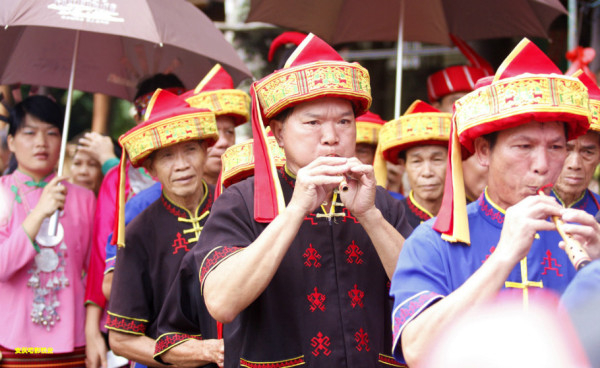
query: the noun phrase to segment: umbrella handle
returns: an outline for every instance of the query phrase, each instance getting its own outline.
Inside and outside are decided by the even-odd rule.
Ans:
[[[400,0],[400,13],[398,35],[397,45],[396,72],[396,91],[394,105],[394,120],[400,117],[401,100],[402,84],[403,62],[403,49],[404,11],[404,0]]]
[[[80,31],[78,29],[76,32],[74,49],[73,54],[68,91],[64,120],[60,152],[58,170],[57,176],[61,176],[63,174],[64,164],[70,121],[71,110],[74,78],[79,44]],[[56,210],[50,219],[48,230],[48,235],[55,237],[58,229],[58,224],[59,210]]]
[[[56,210],[52,215],[50,218],[48,229],[48,235],[55,237],[57,232],[58,226],[59,210]]]

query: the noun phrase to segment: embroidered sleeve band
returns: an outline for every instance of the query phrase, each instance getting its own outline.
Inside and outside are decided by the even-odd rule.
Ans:
[[[393,350],[395,358],[403,359],[401,349],[399,345],[400,337],[405,326],[425,309],[435,302],[443,298],[443,296],[433,292],[427,291],[423,291],[406,300],[401,304],[394,311],[392,316],[393,320]]]
[[[203,291],[203,284],[206,277],[210,271],[224,260],[233,254],[241,250],[243,248],[239,247],[226,246],[224,247],[218,247],[213,250],[207,255],[203,261],[200,269],[199,278],[201,286],[201,294]]]
[[[117,315],[108,311],[107,319],[105,327],[110,330],[113,330],[125,333],[137,335],[145,335],[146,330],[149,323],[149,321],[143,319],[139,319]]]
[[[152,357],[156,358],[164,353],[170,349],[188,340],[194,339],[198,340],[202,340],[202,336],[200,334],[196,335],[192,335],[181,333],[172,332],[174,333],[166,333],[161,335],[156,341],[154,356]]]

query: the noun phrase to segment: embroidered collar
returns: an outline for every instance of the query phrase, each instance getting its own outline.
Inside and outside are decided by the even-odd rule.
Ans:
[[[582,193],[580,197],[575,200],[571,205],[567,206],[565,203],[555,190],[553,187],[552,192],[552,193],[559,202],[563,207],[568,208],[584,209],[587,207],[588,199],[590,198],[587,198],[588,191],[587,189]]]
[[[478,200],[479,210],[488,221],[498,226],[498,227],[502,227],[504,221],[505,211],[501,207],[496,204],[489,198],[486,187],[484,191]]]
[[[418,217],[423,221],[429,220],[430,219],[434,217],[430,212],[418,203],[415,199],[413,194],[413,190],[411,190],[408,197],[407,198],[407,203],[410,210]]]
[[[176,216],[178,221],[191,224],[191,228],[182,230],[184,235],[193,233],[192,237],[187,239],[187,243],[192,243],[198,240],[203,228],[200,224],[209,214],[213,201],[213,193],[209,191],[208,185],[203,179],[202,183],[204,190],[204,195],[193,214],[187,209],[179,206],[169,199],[167,195],[163,192],[161,196],[161,202],[166,209],[171,213]]]
[[[211,193],[206,182],[202,179],[202,183],[204,194],[193,214],[187,209],[178,205],[165,194],[163,189],[161,196],[161,202],[168,211],[175,216],[190,219],[194,217],[198,217],[211,208],[213,200],[213,193]]]
[[[289,184],[291,188],[295,188],[296,175],[294,174],[288,169],[286,164],[278,169],[284,181]]]
[[[44,188],[47,184],[47,180],[51,180],[55,175],[53,172],[38,182],[28,175],[17,169],[13,172],[12,176],[14,184],[10,188],[11,192],[13,192],[15,201],[20,204],[24,203],[23,201],[25,195],[38,189]],[[26,203],[25,203],[28,213],[31,209],[30,206]]]

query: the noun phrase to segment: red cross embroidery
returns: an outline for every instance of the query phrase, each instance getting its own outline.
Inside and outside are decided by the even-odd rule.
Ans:
[[[355,217],[351,215],[350,211],[346,208],[344,208],[343,207],[342,212],[346,214],[345,215],[342,220],[344,222],[346,222],[348,218],[354,221],[354,223],[359,223],[359,222]]]
[[[352,289],[348,291],[348,296],[350,297],[352,306],[354,309],[357,305],[361,308],[363,307],[363,303],[362,300],[364,296],[364,292],[358,289],[356,284],[355,284],[353,289]]]
[[[365,351],[370,351],[370,347],[368,345],[369,342],[368,335],[366,332],[365,333],[362,327],[360,330],[355,333],[355,340],[357,343],[356,348],[358,351],[362,351],[363,347]]]
[[[355,243],[353,240],[352,242],[347,248],[345,252],[346,256],[348,254],[347,263],[351,263],[362,264],[363,260],[359,257],[364,254],[363,253]]]
[[[316,348],[312,351],[313,356],[317,356],[322,352],[325,356],[329,356],[332,352],[326,347],[330,346],[330,341],[329,337],[325,336],[320,332],[318,332],[317,336],[312,338],[311,341],[311,346]]]
[[[317,225],[317,223],[313,220],[315,220],[315,216],[314,214],[311,214],[307,215],[304,219],[304,221],[310,221],[311,225]]]
[[[544,265],[545,265],[542,275],[546,275],[548,270],[555,271],[557,276],[561,276],[562,277],[563,275],[559,273],[559,271],[558,267],[562,266],[556,262],[558,261],[554,258],[552,258],[552,254],[549,248],[546,252],[546,257],[544,257],[542,262],[539,264]],[[557,267],[553,267],[553,263],[555,266]]]
[[[189,250],[187,246],[189,244],[187,240],[186,239],[182,237],[181,233],[177,232],[177,237],[174,241],[172,245],[174,248],[173,254],[177,254],[179,249],[183,248],[187,253]]]
[[[490,254],[486,255],[485,260],[480,261],[483,263],[490,257],[490,256],[495,250],[495,246],[492,246],[490,249]]]
[[[320,262],[318,261],[321,257],[317,250],[313,248],[312,244],[311,243],[302,256],[307,259],[304,263],[306,267],[310,267],[313,266],[317,268],[321,266]]]
[[[317,309],[322,310],[320,311],[325,311],[325,307],[324,303],[327,297],[323,294],[318,292],[317,287],[315,287],[313,293],[307,295],[307,299],[311,304],[309,307],[310,311],[313,312]]]

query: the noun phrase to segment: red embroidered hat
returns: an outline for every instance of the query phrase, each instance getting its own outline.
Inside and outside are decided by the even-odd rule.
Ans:
[[[356,117],[368,112],[371,102],[370,80],[368,71],[357,63],[348,63],[329,45],[313,34],[309,34],[302,42],[290,57],[283,68],[252,84],[250,91],[252,102],[252,126],[254,141],[255,175],[255,220],[261,222],[271,222],[284,207],[283,197],[274,162],[267,147],[265,124],[284,110],[301,103],[325,97],[336,97],[351,101]]]
[[[425,145],[434,144],[448,146],[451,121],[451,114],[441,112],[432,106],[422,101],[417,100],[408,108],[404,115],[397,119],[387,122],[380,131],[380,145],[382,154],[385,160],[398,164],[398,154],[402,151],[417,145]]]
[[[427,85],[428,95],[430,102],[434,102],[438,101],[448,94],[459,92],[471,92],[475,87],[475,83],[481,78],[493,74],[493,69],[489,63],[479,55],[467,44],[462,40],[451,34],[450,38],[467,59],[471,65],[450,66],[431,75],[427,79]]]
[[[190,107],[188,103],[181,98],[165,90],[158,89],[151,98],[146,111],[145,122],[135,127],[121,136],[119,142],[123,148],[119,169],[119,185],[117,201],[117,214],[113,238],[119,246],[124,246],[125,167],[125,162],[128,155],[133,167],[140,167],[146,158],[154,151],[186,141],[195,140],[207,140],[211,146],[218,138],[215,114],[209,110]]]
[[[208,109],[213,112],[217,116],[231,116],[234,120],[236,126],[243,124],[249,120],[249,110],[250,98],[248,94],[240,90],[234,88],[233,80],[227,72],[220,64],[216,64],[203,79],[194,90],[191,90],[180,96],[184,99],[193,107],[197,108]]]
[[[232,146],[226,149],[222,156],[222,168],[216,188],[219,195],[222,190],[254,174],[254,159],[253,144],[254,140],[251,139],[244,142]],[[277,168],[283,167],[285,163],[285,153],[273,136],[267,136],[268,148]]]
[[[588,90],[589,100],[590,119],[590,123],[589,130],[591,130],[600,133],[600,89],[590,76],[582,70],[579,70],[572,75],[577,78],[585,85]]]
[[[442,233],[442,237],[448,241],[470,243],[466,209],[462,168],[463,152],[467,155],[474,151],[473,143],[476,138],[490,133],[514,127],[534,121],[543,122],[560,121],[566,123],[569,140],[587,132],[590,121],[590,112],[588,106],[588,92],[584,84],[576,78],[562,75],[562,73],[542,51],[529,40],[523,39],[505,60],[493,78],[478,81],[478,88],[455,102],[449,145],[449,173],[446,177],[446,184],[442,206],[433,228]]]
[[[356,127],[357,133],[356,144],[365,143],[373,145],[377,145],[378,141],[379,134],[382,127],[386,122],[378,115],[369,111],[364,114],[356,118]]]
[[[419,145],[439,145],[446,146],[448,145],[451,122],[451,114],[447,113],[441,112],[432,106],[420,100],[416,100],[406,111],[400,118],[389,121],[381,128],[377,150],[375,157],[374,168],[378,185],[387,186],[387,170],[385,160],[398,165],[398,157],[399,153],[409,148]]]

